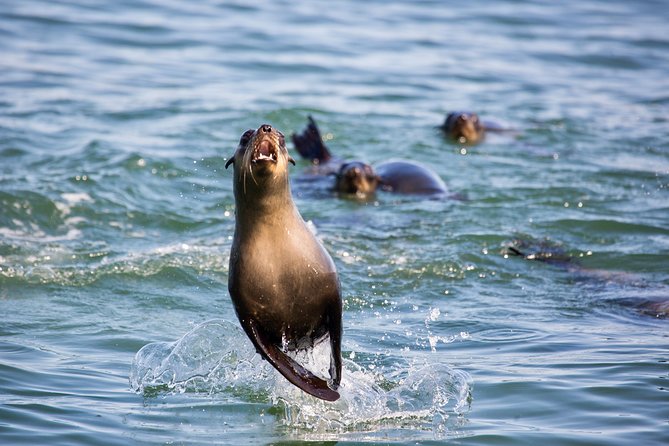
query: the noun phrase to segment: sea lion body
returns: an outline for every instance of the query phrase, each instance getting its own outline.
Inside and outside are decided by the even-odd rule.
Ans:
[[[436,195],[446,193],[448,188],[443,181],[435,172],[423,165],[412,161],[402,160],[391,160],[382,163],[375,166],[375,170],[380,179],[381,186],[384,190],[404,194]]]
[[[393,160],[380,163],[374,167],[361,161],[354,161],[342,162],[333,157],[321,138],[319,130],[313,118],[309,116],[309,122],[307,128],[300,134],[293,134],[292,138],[296,149],[302,157],[311,161],[317,166],[319,174],[335,174],[334,191],[345,194],[354,194],[360,197],[365,197],[375,193],[379,188],[385,191],[402,194],[439,195],[446,193],[448,189],[443,181],[434,171],[419,163],[406,160]]]
[[[236,222],[230,258],[228,288],[237,314],[242,326],[260,354],[291,382],[305,391],[319,398],[331,401],[338,399],[340,395],[336,391],[341,379],[341,364],[342,305],[339,281],[332,259],[304,222],[293,201],[289,185],[287,164],[292,161],[287,152],[282,134],[268,125],[263,125],[258,130],[245,133],[234,156],[226,165],[234,163],[234,191],[236,207]],[[329,336],[331,353],[330,370],[330,383],[316,376],[292,359],[286,352],[309,348],[326,336]]]

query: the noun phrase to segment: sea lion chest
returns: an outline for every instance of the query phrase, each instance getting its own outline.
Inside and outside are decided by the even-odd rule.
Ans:
[[[330,257],[301,219],[297,216],[291,220],[265,222],[257,221],[247,227],[236,229],[230,261],[229,291],[240,319],[253,318],[279,343],[289,339],[308,343],[323,335],[324,319],[334,296],[339,296],[339,286],[334,265]]]

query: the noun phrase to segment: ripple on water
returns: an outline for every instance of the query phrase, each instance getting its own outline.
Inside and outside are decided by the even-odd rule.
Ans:
[[[491,328],[480,331],[472,335],[472,339],[476,341],[500,343],[513,343],[523,341],[531,341],[540,339],[546,336],[545,334],[535,330],[519,327],[510,328],[506,327],[499,327],[497,328]]]
[[[271,403],[282,427],[299,435],[315,439],[337,438],[341,433],[379,432],[391,429],[404,429],[442,434],[469,409],[471,382],[468,373],[431,360],[415,361],[410,364],[397,365],[383,376],[350,360],[344,360],[344,371],[340,389],[341,399],[331,404],[306,394],[285,380],[257,355],[238,326],[223,320],[211,320],[198,326],[174,343],[154,343],[146,345],[135,355],[130,372],[130,385],[137,392],[151,397],[161,393],[205,392],[210,393],[227,393],[244,400],[263,400]],[[314,370],[327,370],[328,347],[322,343],[309,353],[299,353],[299,360]]]

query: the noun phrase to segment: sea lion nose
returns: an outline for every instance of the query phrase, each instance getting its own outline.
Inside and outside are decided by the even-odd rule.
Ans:
[[[269,133],[273,130],[272,129],[271,125],[269,125],[265,124],[261,126],[261,131],[265,133]]]

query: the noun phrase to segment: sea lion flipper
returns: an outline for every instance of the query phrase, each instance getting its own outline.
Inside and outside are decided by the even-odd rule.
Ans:
[[[341,313],[343,312],[340,304],[336,304],[332,306],[328,319],[328,332],[330,340],[331,355],[330,366],[331,385],[336,390],[339,386],[341,381],[342,371],[341,344],[342,330],[343,330]]]
[[[507,251],[511,253],[512,255],[526,257],[526,256],[523,252],[516,248],[512,246],[508,246],[507,249]]]
[[[339,393],[329,387],[326,381],[316,376],[287,355],[276,346],[268,340],[258,325],[254,320],[248,320],[248,334],[261,355],[281,373],[287,380],[301,389],[315,397],[329,401],[336,401],[340,397]]]
[[[313,162],[324,162],[331,159],[331,154],[323,142],[323,141],[318,128],[313,118],[310,115],[308,118],[309,122],[304,131],[300,134],[293,134],[292,138],[295,148],[302,157],[310,160]]]

